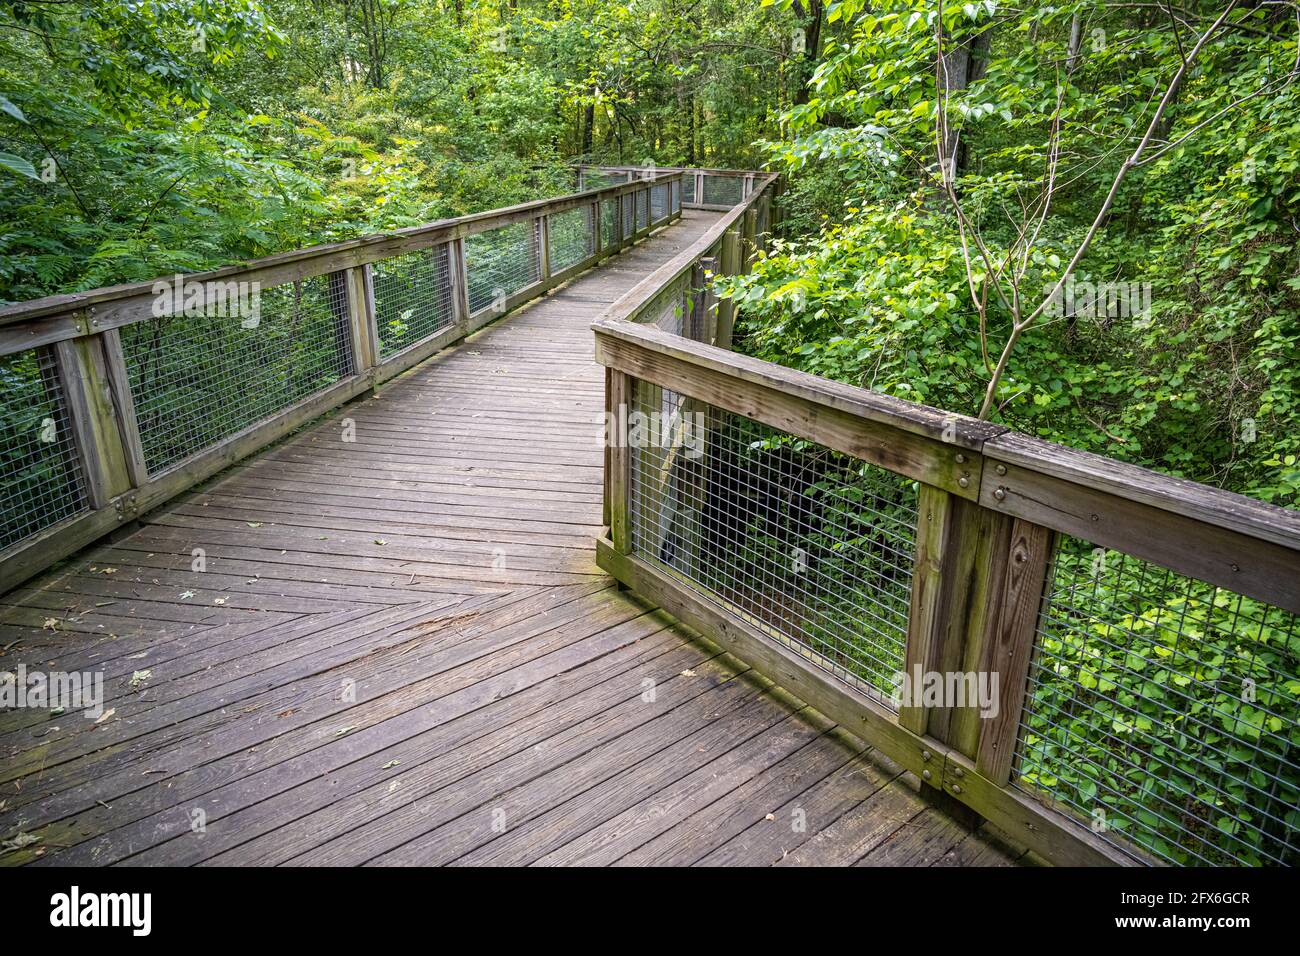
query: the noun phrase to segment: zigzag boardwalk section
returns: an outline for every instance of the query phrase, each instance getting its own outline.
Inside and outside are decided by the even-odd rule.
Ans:
[[[0,863],[37,865],[260,864],[989,864],[1014,862],[1022,853],[982,831],[972,833],[919,799],[916,781],[804,704],[658,610],[616,587],[595,565],[593,542],[601,532],[603,372],[594,362],[591,322],[609,304],[704,233],[717,214],[695,211],[664,230],[152,515],[133,531],[70,559],[0,602],[0,668],[103,672],[106,697],[102,719],[23,708],[0,714]]]

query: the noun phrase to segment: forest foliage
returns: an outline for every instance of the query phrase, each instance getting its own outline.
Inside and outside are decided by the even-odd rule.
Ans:
[[[0,302],[205,269],[282,250],[498,207],[571,189],[573,162],[776,169],[784,174],[780,231],[747,275],[717,279],[716,290],[740,304],[737,346],[762,358],[1294,507],[1300,502],[1300,7],[1292,0],[1099,0],[941,3],[933,0],[0,0]],[[1169,574],[1147,588],[1147,568],[1070,541],[1057,552],[1041,674],[1032,690],[1019,778],[1087,814],[1101,801],[1125,833],[1173,862],[1275,862],[1277,841],[1300,826],[1294,763],[1300,641],[1293,616]],[[868,482],[865,467],[802,488],[851,505],[806,508],[824,515],[807,543],[826,579],[847,588],[826,617],[826,633],[861,651],[862,593],[847,587],[880,550],[873,513],[901,506]],[[271,406],[220,407],[231,383],[295,399],[343,375],[324,331],[314,340],[294,324],[262,335],[261,379],[211,360],[221,373],[203,443],[247,426]],[[125,346],[173,364],[132,363],[145,430],[158,429],[150,467],[193,453],[194,413],[180,439],[165,430],[195,391],[185,326],[129,331]],[[24,354],[4,374],[11,402],[33,405],[10,431],[28,436],[45,415],[40,366]],[[397,350],[450,319],[446,311],[417,326],[402,312],[382,324],[382,347]],[[751,472],[803,453],[783,439],[737,441]],[[407,262],[375,269],[381,296],[423,282]],[[753,526],[744,532],[779,567],[791,534]],[[286,310],[333,327],[325,289]],[[901,655],[907,589],[890,574],[900,610],[887,625]],[[471,302],[491,294],[493,275],[471,262]],[[68,477],[29,470],[17,479],[52,488]],[[893,659],[857,675],[884,684]],[[1234,687],[1256,681],[1259,702],[1241,699]],[[1060,599],[1085,594],[1088,615]]]
[[[569,189],[572,161],[777,168],[786,174],[783,239],[751,275],[720,286],[742,304],[741,346],[764,358],[944,408],[993,418],[1032,433],[1291,505],[1300,497],[1296,447],[1300,345],[1300,112],[1297,108],[1297,9],[1288,3],[1031,3],[833,0],[547,0],[0,0],[0,300],[10,301],[200,269],[282,250],[509,204]],[[1016,294],[1036,297],[1061,278],[1084,237],[1091,236],[1066,291],[1121,288],[1141,314],[1076,301],[1031,323],[992,375],[1013,321],[1004,281],[972,248],[1018,260]],[[1148,148],[1091,231],[1107,192],[1179,67],[1226,5],[1228,12],[1175,86]],[[936,154],[950,140],[953,210]],[[936,35],[943,35],[949,59],[936,71]]]
[[[766,143],[771,163],[788,173],[793,230],[756,272],[725,287],[743,306],[745,347],[765,358],[943,408],[976,415],[1012,322],[1009,282],[989,278],[1009,257],[1024,268],[1017,292],[1034,304],[1059,280],[1096,221],[1095,233],[1058,301],[1023,333],[993,391],[987,416],[1029,433],[1294,506],[1300,497],[1296,439],[1300,418],[1300,106],[1296,8],[1288,4],[1033,3],[1012,7],[992,1],[944,6],[923,0],[845,1],[827,4],[828,32],[806,102],[791,109],[784,135]],[[1099,219],[1107,194],[1184,62],[1190,61],[1140,157]],[[943,186],[936,154],[945,140],[954,141],[952,185],[967,221],[967,237]],[[1087,289],[1130,292],[1138,310],[1088,301]],[[952,73],[936,71],[936,32],[942,32]],[[948,122],[944,137],[936,133],[941,103]]]
[[[741,0],[637,0],[631,3],[452,0],[0,0],[0,300],[11,301],[209,267],[286,249],[503,206],[571,189],[568,165],[577,160],[755,166],[763,161],[758,141],[776,134],[781,111],[792,104],[804,74],[789,67],[790,13]]]

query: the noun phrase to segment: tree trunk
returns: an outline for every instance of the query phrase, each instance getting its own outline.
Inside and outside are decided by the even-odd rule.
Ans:
[[[979,33],[960,42],[954,43],[940,53],[936,66],[936,82],[942,98],[965,89],[972,83],[981,78],[986,70],[993,28],[989,27]],[[967,167],[969,152],[968,142],[960,138],[954,124],[948,123],[943,144],[943,155],[951,165],[952,174],[955,179]]]
[[[824,0],[807,0],[806,9],[803,0],[794,0],[793,8],[801,23],[801,28],[804,32],[804,47],[802,56],[796,59],[795,73],[796,85],[794,96],[795,105],[807,104],[809,97],[809,82],[814,72],[817,61],[824,14]]]
[[[593,150],[595,107],[594,102],[589,101],[586,105],[583,112],[583,124],[581,146],[581,154],[584,161],[589,158]]]
[[[688,118],[686,152],[686,166],[693,167],[696,163],[696,97],[692,91],[689,98],[687,113]]]

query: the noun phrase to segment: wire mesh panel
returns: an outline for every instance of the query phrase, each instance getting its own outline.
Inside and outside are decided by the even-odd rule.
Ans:
[[[454,316],[450,266],[449,246],[444,244],[429,249],[378,261],[371,268],[375,313],[381,357],[386,357],[425,339],[453,324]]]
[[[606,249],[616,247],[619,243],[620,237],[617,230],[617,199],[603,199],[600,204],[601,212],[601,235]]]
[[[666,217],[669,210],[669,184],[663,183],[652,186],[650,199],[651,207],[651,220],[657,222]]]
[[[681,208],[681,189],[682,181],[676,180],[670,184],[671,210],[674,213],[679,212]]]
[[[0,543],[0,551],[87,508],[81,465],[52,351],[40,348],[0,357]]]
[[[588,205],[550,215],[548,225],[550,268],[553,274],[575,265],[595,253],[595,235],[592,217],[592,207]]]
[[[585,191],[605,188],[609,186],[625,182],[627,177],[625,173],[613,173],[600,170],[582,170],[580,176],[579,191]]]
[[[1167,862],[1197,865],[1300,863],[1300,760],[1300,628],[1295,615],[1128,556],[1063,536],[1054,555],[1050,586],[1039,617],[1036,656],[1031,668],[1018,743],[1017,787],[1050,797],[1122,847],[1126,839]]]
[[[349,310],[343,272],[259,291],[257,312],[251,315],[212,314],[178,315],[144,321],[122,328],[121,336],[146,462],[151,474],[165,469],[347,377],[353,372]]]
[[[477,312],[491,305],[503,303],[505,298],[541,280],[541,271],[537,240],[537,220],[510,224],[465,238],[467,282],[470,312]]]
[[[631,475],[629,522],[632,549],[637,555],[671,571],[705,599],[760,628],[828,672],[888,705],[904,662],[917,510],[915,482],[645,381],[635,381],[628,426]]]
[[[648,227],[650,223],[649,214],[649,189],[639,189],[636,193],[636,222],[638,230],[642,230]]]
[[[695,174],[689,172],[681,179],[681,201],[688,203],[695,203]]]
[[[717,205],[734,206],[742,201],[744,179],[740,176],[714,175],[705,175],[703,182],[703,197],[702,202],[707,205]]]
[[[623,211],[622,210],[623,227],[623,239],[630,238],[636,231],[634,197],[631,193],[622,195]]]

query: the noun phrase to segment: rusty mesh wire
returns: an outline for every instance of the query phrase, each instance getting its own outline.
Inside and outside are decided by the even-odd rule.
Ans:
[[[647,188],[638,189],[635,194],[636,200],[636,226],[638,231],[647,228],[650,224],[649,196],[650,190],[647,186]]]
[[[658,222],[666,217],[670,211],[669,194],[669,183],[661,183],[651,187],[650,201],[651,205],[650,217],[652,222]]]
[[[743,200],[744,177],[719,174],[706,174],[703,181],[703,203],[709,205],[715,205],[734,206]]]
[[[606,249],[613,248],[619,244],[620,238],[617,229],[617,198],[612,199],[605,199],[601,201],[601,235]]]

